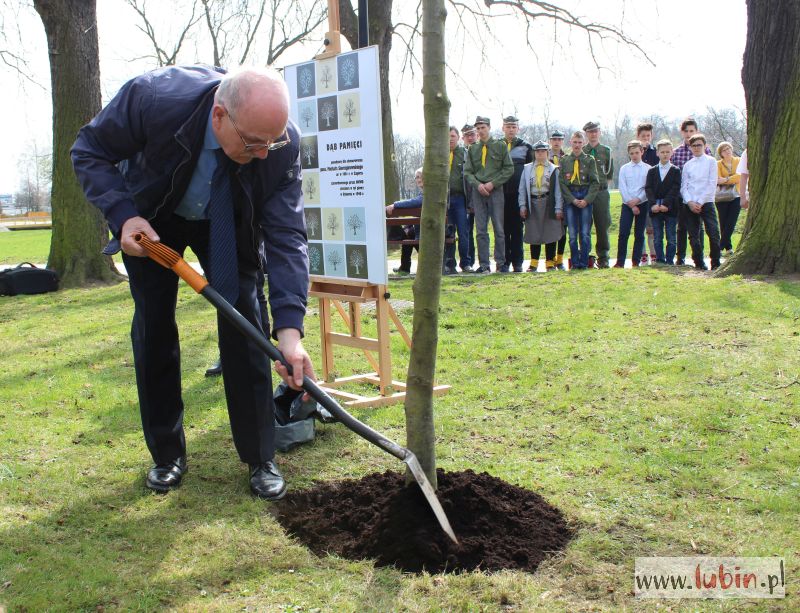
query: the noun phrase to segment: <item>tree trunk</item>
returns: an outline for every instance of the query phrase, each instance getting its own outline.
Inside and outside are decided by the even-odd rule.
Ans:
[[[444,226],[448,195],[449,167],[449,115],[450,103],[446,93],[444,32],[446,16],[444,0],[423,0],[423,85],[425,129],[424,188],[419,255],[416,279],[413,286],[414,300],[413,331],[405,408],[408,448],[416,454],[432,485],[436,488],[435,432],[433,414],[433,389],[435,374],[438,337],[438,317],[444,242]]]
[[[784,274],[800,272],[800,208],[797,204],[797,189],[793,170],[800,166],[800,153],[796,141],[796,129],[800,121],[800,5],[797,1],[788,2],[747,0],[748,28],[742,75],[748,113],[748,158],[750,206],[742,240],[735,254],[720,270],[720,274]]]
[[[44,24],[49,49],[53,114],[53,139],[52,210],[53,228],[48,266],[59,274],[62,287],[81,286],[91,282],[113,282],[122,278],[116,271],[112,259],[100,253],[108,241],[108,228],[99,210],[88,204],[73,171],[69,151],[80,128],[100,110],[101,103],[97,25],[95,0],[34,0],[34,5]]]
[[[395,162],[391,98],[389,87],[389,57],[392,44],[393,26],[391,22],[392,0],[369,0],[368,6],[369,16],[369,41],[371,45],[378,45],[380,91],[382,103],[382,133],[383,143],[385,198],[387,202],[393,202],[399,199],[399,179]],[[340,31],[354,49],[358,46],[358,19],[354,10],[351,0],[339,0],[340,12]]]

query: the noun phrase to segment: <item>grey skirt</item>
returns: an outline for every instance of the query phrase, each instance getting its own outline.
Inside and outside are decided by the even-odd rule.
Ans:
[[[535,198],[531,195],[531,209],[525,222],[524,242],[530,244],[545,244],[558,241],[563,236],[564,232],[563,221],[549,217],[547,213],[547,197],[541,198]]]

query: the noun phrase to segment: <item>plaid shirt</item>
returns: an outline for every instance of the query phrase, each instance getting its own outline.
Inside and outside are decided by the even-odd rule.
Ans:
[[[672,164],[682,170],[684,165],[693,157],[690,147],[684,143],[675,149],[670,160]],[[711,155],[711,150],[706,146],[705,152],[707,155]]]

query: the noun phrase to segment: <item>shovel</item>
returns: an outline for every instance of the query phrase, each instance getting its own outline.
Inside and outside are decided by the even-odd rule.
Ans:
[[[293,370],[279,350],[212,287],[205,278],[195,271],[176,251],[161,243],[152,242],[145,233],[137,233],[134,237],[135,241],[144,248],[150,258],[165,267],[171,269],[198,293],[204,297],[232,324],[244,335],[261,348],[272,361],[278,361],[285,365],[291,375]],[[358,435],[404,462],[412,474],[433,511],[441,527],[454,543],[458,545],[458,541],[443,509],[415,454],[408,449],[398,445],[351,415],[313,381],[304,374],[302,387],[313,399],[325,408],[343,425]]]

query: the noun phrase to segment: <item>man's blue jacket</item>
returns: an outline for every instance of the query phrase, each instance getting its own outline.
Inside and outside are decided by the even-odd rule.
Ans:
[[[105,252],[114,253],[119,250],[119,234],[124,222],[138,215],[156,223],[172,215],[187,188],[202,149],[204,136],[215,92],[224,73],[206,66],[177,67],[172,66],[151,71],[126,83],[106,107],[80,131],[71,152],[75,172],[90,202],[102,211],[115,237]],[[231,164],[231,184],[237,229],[236,234],[240,270],[255,270],[265,258],[274,331],[288,326],[302,331],[308,288],[307,239],[303,206],[299,152],[300,132],[291,119],[287,129],[292,144],[270,153],[266,160],[256,159],[245,165]]]

